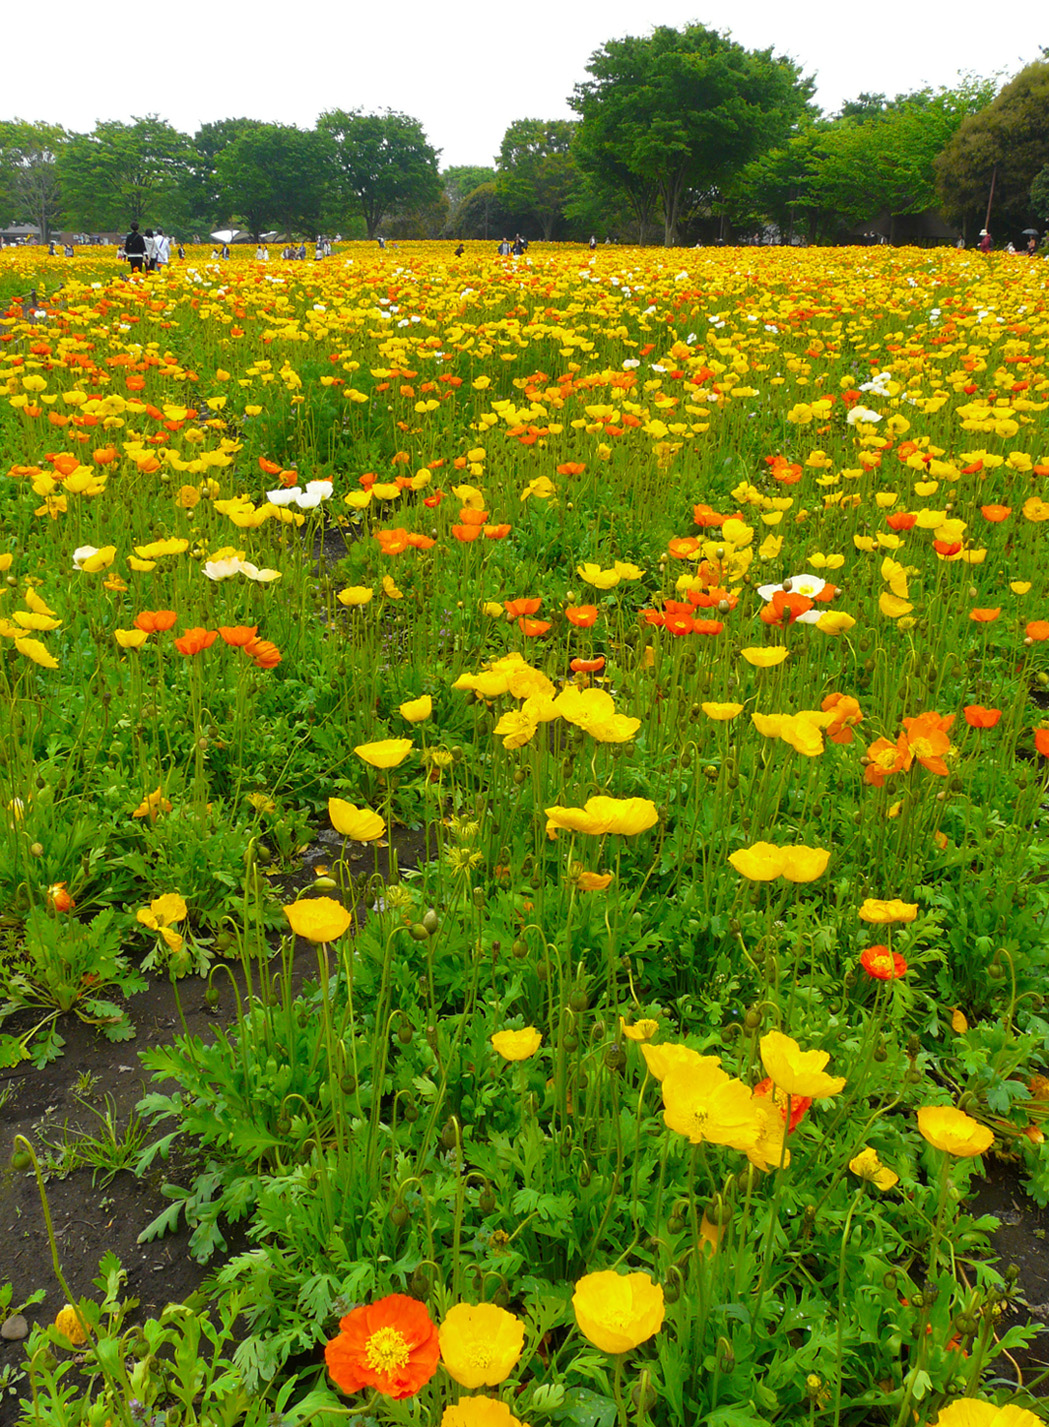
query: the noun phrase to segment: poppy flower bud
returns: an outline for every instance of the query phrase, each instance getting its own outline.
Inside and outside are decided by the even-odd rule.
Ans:
[[[388,1213],[389,1220],[397,1227],[402,1227],[407,1221],[409,1216],[409,1212],[406,1206],[400,1202],[395,1202],[391,1207]]]

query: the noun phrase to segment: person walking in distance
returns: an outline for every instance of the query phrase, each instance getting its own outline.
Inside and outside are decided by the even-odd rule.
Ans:
[[[142,272],[146,253],[146,246],[144,237],[139,230],[139,225],[137,221],[133,221],[129,232],[124,241],[124,251],[131,272]]]
[[[160,271],[170,260],[170,239],[163,233],[162,229],[158,228],[155,235],[155,260],[156,270]]]

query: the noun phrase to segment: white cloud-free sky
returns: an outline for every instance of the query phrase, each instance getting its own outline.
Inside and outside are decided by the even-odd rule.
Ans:
[[[695,21],[726,32],[747,48],[772,48],[797,60],[817,80],[816,101],[828,114],[863,90],[896,94],[927,85],[952,85],[960,72],[1013,75],[1049,44],[1049,24],[1040,5],[1023,0],[993,5],[978,0],[880,0],[874,5],[845,0],[738,0],[729,8],[702,0],[392,0],[165,0],[99,6],[86,0],[7,0],[0,30],[5,55],[0,117],[50,120],[84,131],[98,121],[155,113],[189,134],[205,121],[243,116],[310,127],[325,108],[397,109],[420,119],[443,165],[492,163],[506,127],[516,118],[571,118],[566,101],[592,53],[609,39]]]

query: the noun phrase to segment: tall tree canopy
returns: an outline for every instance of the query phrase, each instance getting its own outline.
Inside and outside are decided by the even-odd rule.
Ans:
[[[507,211],[526,215],[539,225],[544,241],[551,239],[578,182],[578,174],[571,150],[577,123],[566,120],[521,119],[511,124],[506,131],[500,148],[496,186],[500,202]]]
[[[256,238],[273,225],[288,234],[319,233],[328,177],[332,167],[332,145],[326,135],[289,126],[269,124],[247,129],[217,155],[215,174],[222,209],[231,219],[243,224]]]
[[[0,221],[12,221],[31,224],[39,230],[41,241],[47,242],[60,217],[60,189],[56,155],[69,136],[61,126],[44,123],[32,123],[17,119],[0,122]]]
[[[65,218],[73,226],[89,229],[122,229],[132,220],[171,226],[183,209],[184,185],[190,157],[190,139],[156,116],[133,118],[130,123],[103,121],[90,134],[73,135],[58,151],[57,162]]]
[[[332,201],[336,211],[359,214],[364,218],[369,239],[376,236],[385,216],[399,209],[424,207],[436,203],[442,194],[437,152],[428,142],[420,122],[409,116],[391,111],[378,114],[334,110],[323,113],[318,120],[318,130],[327,135],[333,144],[334,158]]]
[[[665,244],[674,245],[683,196],[691,189],[709,189],[727,184],[759,151],[784,141],[795,123],[807,112],[812,86],[794,62],[769,50],[749,51],[726,36],[696,24],[677,30],[661,25],[647,38],[628,37],[610,42],[592,56],[586,70],[593,78],[576,86],[571,105],[581,118],[580,162],[613,181],[630,194],[636,208],[646,185],[654,186],[663,206]]]
[[[936,163],[936,180],[944,212],[955,221],[973,228],[982,224],[993,176],[995,185],[994,214],[1006,225],[1023,228],[1032,216],[1029,191],[1049,152],[1049,59],[1042,59],[1026,67],[999,92],[995,100],[964,120]]]

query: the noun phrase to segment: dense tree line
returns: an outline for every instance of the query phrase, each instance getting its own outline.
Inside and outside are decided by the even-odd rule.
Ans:
[[[992,226],[1009,233],[1049,222],[1049,54],[1030,65],[1002,88],[993,80],[962,79],[956,86],[895,96],[863,94],[830,118],[815,111],[811,83],[796,62],[767,50],[747,50],[727,36],[697,24],[612,41],[594,53],[569,102],[574,120],[519,119],[509,126],[492,165],[441,168],[419,120],[396,112],[327,111],[310,130],[238,117],[207,123],[189,137],[155,116],[99,123],[91,133],[71,133],[53,124],[0,120],[0,224],[26,223],[47,236],[54,230],[119,231],[133,218],[188,236],[224,227],[292,235],[325,231],[350,236],[502,238],[520,232],[533,238],[689,242],[754,235],[790,240],[837,240],[874,223],[892,240],[905,231],[908,217],[936,208],[970,238],[980,230],[992,195]]]

